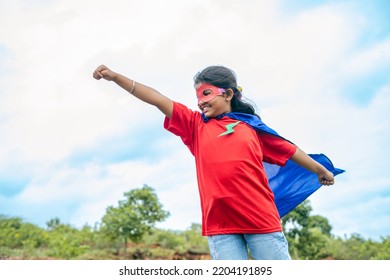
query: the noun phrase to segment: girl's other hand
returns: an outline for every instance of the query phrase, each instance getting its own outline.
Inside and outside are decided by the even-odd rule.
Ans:
[[[326,172],[318,174],[318,178],[320,183],[323,185],[333,185],[334,183],[334,177],[333,173],[330,172],[326,170]]]

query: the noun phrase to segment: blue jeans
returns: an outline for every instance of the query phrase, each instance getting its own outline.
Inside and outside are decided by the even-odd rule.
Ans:
[[[249,247],[250,253],[255,260],[290,260],[291,258],[288,251],[288,244],[283,232],[273,232],[275,233],[259,234],[229,234],[208,236],[208,241],[212,259],[217,260],[247,260],[249,255],[248,250]]]

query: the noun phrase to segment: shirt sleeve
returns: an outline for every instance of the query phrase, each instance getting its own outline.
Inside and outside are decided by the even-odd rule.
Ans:
[[[171,118],[166,117],[164,121],[164,128],[167,130],[180,137],[185,145],[190,149],[191,153],[193,153],[194,132],[194,128],[196,120],[196,115],[197,113],[191,110],[184,105],[179,103],[175,102],[173,108],[173,112]]]
[[[286,163],[294,154],[296,152],[297,146],[282,138],[277,136],[266,133],[258,133],[262,148],[263,156],[263,161],[272,164],[276,164],[283,167]]]

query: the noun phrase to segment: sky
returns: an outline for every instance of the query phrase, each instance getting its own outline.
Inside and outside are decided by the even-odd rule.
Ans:
[[[154,88],[174,100],[197,110],[193,79],[197,72],[210,65],[224,65],[235,71],[244,96],[254,102],[264,122],[308,153],[322,153],[328,156],[336,167],[347,171],[337,176],[335,185],[322,188],[309,197],[314,215],[321,215],[329,220],[334,236],[346,237],[358,232],[363,237],[377,240],[390,235],[390,116],[390,2],[385,0],[327,1],[261,1],[203,0],[191,1],[115,0],[109,1],[87,0],[0,0],[0,86],[0,214],[19,217],[43,227],[55,216],[63,222],[77,227],[99,223],[109,205],[116,206],[124,192],[147,185],[152,187],[170,217],[156,226],[160,228],[182,230],[201,222],[200,208],[193,157],[178,137],[163,129],[164,117],[157,109],[136,99],[111,82],[92,79],[92,72],[103,63],[113,70]]]

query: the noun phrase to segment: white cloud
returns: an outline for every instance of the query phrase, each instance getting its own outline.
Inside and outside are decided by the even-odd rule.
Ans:
[[[345,71],[351,75],[359,77],[369,74],[373,71],[386,67],[388,67],[390,60],[390,40],[375,43],[366,49],[358,50],[359,52],[352,55],[345,65],[341,65],[341,69],[346,69]]]

